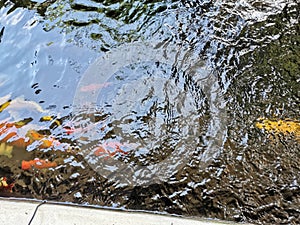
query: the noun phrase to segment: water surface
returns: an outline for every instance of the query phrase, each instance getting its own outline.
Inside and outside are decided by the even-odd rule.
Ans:
[[[284,134],[258,129],[255,125],[259,118],[294,121],[299,124],[300,83],[299,58],[299,3],[289,0],[261,1],[89,1],[2,1],[0,12],[0,105],[10,99],[16,101],[0,113],[0,120],[14,122],[31,118],[27,128],[38,130],[44,135],[51,135],[64,144],[54,148],[38,149],[35,142],[25,148],[14,147],[12,152],[0,156],[0,177],[6,176],[15,183],[12,192],[0,192],[4,196],[25,197],[86,204],[165,212],[192,216],[251,222],[259,224],[296,224],[300,222],[299,211],[300,201],[299,140],[296,133]],[[31,160],[36,157],[57,162],[56,168],[21,170],[22,160]],[[117,53],[137,43],[150,43],[153,50],[144,52],[139,48],[129,48],[126,54],[143,60],[136,64],[127,57],[116,57]],[[113,144],[107,147],[113,156],[92,154],[94,148],[106,143],[121,143],[121,151],[114,152],[118,147]],[[94,86],[83,78],[96,68],[104,75],[93,77]],[[154,53],[167,48],[167,56],[161,55],[160,64]],[[94,64],[96,59],[113,67],[117,71],[109,71],[108,67]],[[91,95],[92,102],[75,101],[80,90],[82,100]],[[161,175],[155,166],[163,161],[167,162]],[[139,181],[149,174],[154,176],[145,183]],[[39,118],[50,115],[55,119],[43,121]],[[128,164],[135,168],[149,168],[128,171]],[[188,154],[187,160],[182,160],[181,154]],[[75,125],[76,130],[68,133],[68,129]],[[175,46],[171,52],[167,46]],[[116,165],[127,165],[125,169]]]

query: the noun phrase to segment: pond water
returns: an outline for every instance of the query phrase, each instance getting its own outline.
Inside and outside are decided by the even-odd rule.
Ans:
[[[127,209],[145,210],[260,224],[300,224],[300,57],[300,28],[299,21],[300,3],[292,0],[258,1],[247,0],[231,1],[134,1],[61,0],[37,1],[0,1],[0,195],[41,199]]]

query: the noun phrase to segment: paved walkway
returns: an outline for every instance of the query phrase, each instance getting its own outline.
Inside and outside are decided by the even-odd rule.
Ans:
[[[162,215],[137,212],[126,212],[117,210],[101,209],[97,208],[73,206],[60,204],[48,203],[49,202],[43,204],[39,201],[18,200],[10,199],[0,198],[0,224],[17,225],[70,225],[99,225],[97,224],[106,225],[208,225],[235,224],[213,220],[200,220],[188,219],[180,217]]]

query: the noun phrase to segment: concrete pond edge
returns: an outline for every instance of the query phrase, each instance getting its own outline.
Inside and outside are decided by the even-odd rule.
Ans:
[[[90,225],[94,224],[109,225],[187,225],[233,225],[238,223],[231,222],[212,219],[193,218],[189,218],[173,215],[153,213],[150,212],[126,210],[109,208],[102,208],[94,206],[85,206],[68,203],[60,203],[56,202],[35,200],[11,198],[0,198],[0,224],[7,224],[30,225],[51,225],[55,224],[72,225]]]

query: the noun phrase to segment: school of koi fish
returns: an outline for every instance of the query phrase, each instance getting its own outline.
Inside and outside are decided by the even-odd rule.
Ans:
[[[52,136],[43,134],[37,129],[32,129],[33,126],[27,126],[32,120],[25,119],[20,121],[0,121],[0,157],[2,156],[12,158],[13,151],[17,151],[18,147],[25,149],[29,146],[34,145],[36,149],[62,149],[66,151],[72,151],[72,145],[68,143],[63,143]],[[96,156],[104,156],[104,159],[115,156],[119,153],[125,155],[129,153],[121,149],[122,147],[127,145],[117,142],[109,142],[100,144],[94,149],[93,154]],[[35,158],[31,160],[22,160],[20,166],[22,170],[39,169],[37,170],[53,168],[57,167],[62,160],[58,159],[53,161],[46,159]],[[13,183],[9,183],[7,177],[0,177],[0,191],[7,191],[11,192],[14,185]],[[61,123],[52,116],[43,116],[39,121],[53,121],[56,125],[61,126]],[[0,113],[4,111],[10,107],[11,100],[9,100],[0,105]],[[64,132],[68,135],[70,135],[77,131],[75,128],[65,127]],[[75,155],[76,151],[73,152]]]
[[[0,156],[5,157],[12,158],[12,152],[17,150],[17,148],[26,148],[31,145],[35,144],[36,149],[40,149],[57,148],[63,145],[63,149],[68,150],[72,149],[70,144],[61,142],[50,135],[45,135],[40,133],[39,130],[31,129],[31,126],[26,126],[32,120],[23,120],[19,121],[0,121]],[[291,135],[295,137],[298,142],[300,139],[300,122],[291,119],[279,120],[273,119],[259,118],[255,125],[256,128],[263,130],[268,133],[271,133],[275,135],[280,134],[287,135]],[[122,147],[127,145],[117,142],[107,142],[99,145],[92,151],[95,156],[115,157],[118,153],[125,155],[129,153],[121,149]],[[20,167],[23,170],[28,170],[35,169],[39,170],[44,169],[54,168],[58,166],[60,160],[52,161],[45,159],[35,158],[31,160],[22,160]],[[0,177],[0,191],[6,191],[13,192],[14,183],[6,177]],[[9,100],[0,105],[0,113],[9,108],[11,100]],[[65,133],[69,135],[76,131],[72,128],[66,126]],[[40,120],[47,121],[55,120],[56,119],[50,116],[45,116]],[[57,125],[61,125],[59,121],[54,121]]]

